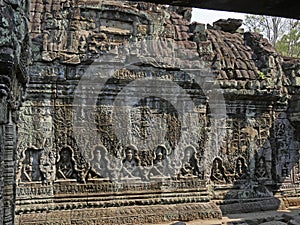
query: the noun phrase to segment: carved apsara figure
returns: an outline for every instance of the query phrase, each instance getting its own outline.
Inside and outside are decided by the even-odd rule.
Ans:
[[[125,148],[125,157],[122,162],[123,164],[121,175],[124,177],[134,177],[138,175],[137,173],[138,173],[137,167],[140,165],[140,161],[137,155],[137,149],[135,146],[131,145]]]
[[[214,182],[219,183],[228,183],[229,181],[229,180],[226,174],[225,168],[224,168],[222,160],[219,158],[215,158],[212,166],[210,179]]]
[[[27,149],[25,153],[25,159],[23,162],[22,175],[22,181],[29,182],[36,181],[40,181],[41,179],[41,172],[39,166],[39,160],[40,150],[31,149]]]
[[[246,159],[242,157],[238,157],[236,161],[235,170],[235,179],[245,179],[248,175],[248,170],[245,160]]]
[[[266,168],[266,164],[265,159],[262,155],[262,157],[260,157],[256,164],[255,170],[255,174],[257,178],[264,178],[268,176]]]
[[[51,138],[45,138],[43,146],[43,155],[42,153],[39,162],[39,170],[40,168],[43,183],[49,184],[53,182],[55,180],[56,172],[56,154],[55,150],[52,147],[52,142]]]
[[[169,176],[170,175],[170,171],[169,164],[167,157],[167,151],[165,146],[161,145],[159,145],[156,149],[154,158],[153,162],[153,166],[150,172],[150,176],[159,177],[165,176]]]
[[[182,166],[180,172],[180,176],[198,176],[199,174],[199,169],[198,160],[196,156],[196,151],[194,147],[193,146],[189,146],[185,148],[184,153],[184,157],[182,161]]]
[[[107,158],[107,150],[105,146],[101,145],[102,146],[96,146],[93,152],[93,157],[91,163],[92,164],[91,173],[92,177],[97,178],[103,177],[107,177],[109,175],[107,174],[108,164],[109,162]]]
[[[48,156],[44,155],[41,156],[40,161],[39,168],[42,174],[43,180],[43,182],[49,184],[55,180],[55,176],[56,172],[55,163],[56,160],[55,153],[51,151]]]
[[[76,178],[76,176],[72,159],[72,154],[71,150],[67,147],[66,147],[62,149],[60,153],[60,158],[58,162],[57,169],[57,177],[59,178],[68,179],[72,179]]]

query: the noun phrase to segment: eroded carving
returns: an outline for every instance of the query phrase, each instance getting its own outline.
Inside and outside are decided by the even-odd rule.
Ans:
[[[91,164],[92,168],[91,169],[91,174],[92,178],[104,178],[109,176],[108,171],[110,166],[110,162],[108,157],[108,153],[107,149],[103,146],[96,146],[94,149]]]
[[[248,167],[247,167],[245,158],[241,157],[239,157],[236,159],[235,172],[235,179],[244,179],[248,177],[249,175]]]
[[[127,178],[131,178],[139,176],[139,170],[138,166],[140,166],[140,160],[137,154],[138,151],[136,146],[132,145],[125,147],[125,157],[122,161],[123,166],[122,167],[121,174],[122,172],[122,177]]]
[[[197,157],[196,153],[197,153],[195,148],[193,146],[189,146],[184,149],[184,154],[182,162],[182,166],[180,170],[180,176],[186,177],[193,176],[200,176],[199,164],[199,160]]]
[[[211,174],[210,178],[213,182],[220,183],[224,183],[229,182],[228,176],[226,171],[223,165],[223,163],[221,159],[219,158],[215,158],[213,162],[211,170]]]
[[[57,178],[60,179],[76,179],[75,162],[74,162],[72,149],[69,147],[65,147],[60,150],[57,164]]]
[[[34,181],[41,181],[42,178],[41,173],[40,167],[41,155],[41,150],[37,149],[30,149],[30,148],[25,151],[24,161],[23,159],[22,178],[20,179],[24,182],[29,181],[29,182]]]
[[[17,212],[26,218],[43,211],[46,205],[51,212],[70,210],[75,216],[81,212],[86,212],[87,222],[92,216],[88,210],[92,207],[99,209],[96,223],[116,224],[117,219],[109,211],[111,207],[132,205],[132,211],[121,211],[138,216],[139,220],[148,212],[138,211],[139,207],[151,211],[155,205],[179,205],[191,202],[197,206],[211,197],[220,200],[227,199],[243,201],[251,198],[255,199],[272,197],[272,193],[268,189],[283,181],[292,184],[299,184],[299,165],[295,156],[299,148],[295,140],[295,130],[285,114],[288,97],[287,80],[281,66],[281,58],[259,35],[247,33],[243,36],[209,28],[199,24],[189,25],[190,9],[160,6],[145,3],[103,2],[83,1],[76,3],[71,1],[42,3],[34,0],[31,9],[31,35],[33,50],[31,76],[25,103],[20,112],[18,128],[17,165]],[[79,82],[96,58],[110,69],[134,59],[135,65],[129,68],[118,68],[104,84],[99,94],[87,86],[88,92],[81,96],[84,107],[78,113],[74,108],[74,93]],[[187,99],[159,89],[163,96],[148,95],[136,102],[124,101],[130,97],[124,90],[137,80],[147,80],[151,78],[171,82],[188,95]],[[197,84],[197,76],[206,76],[206,67],[213,69],[214,83],[221,85],[226,106],[226,118],[220,118],[219,99],[209,98],[207,94],[217,90],[201,90],[202,84]],[[212,213],[189,205],[181,218],[219,216],[218,211],[212,207]],[[188,113],[181,113],[176,104],[172,105],[170,98],[174,98],[184,109],[186,101],[191,99],[194,105]],[[172,48],[156,37],[174,41],[179,49]],[[138,48],[133,44],[124,54],[122,46],[137,40]],[[200,69],[196,75],[189,71],[182,71],[182,66]],[[123,217],[123,223],[135,223],[133,216]],[[17,109],[18,96],[14,96],[10,107]],[[96,107],[89,105],[92,95],[97,96]],[[62,202],[55,204],[47,204],[58,196]],[[104,75],[105,71],[100,65],[95,73]],[[2,87],[3,96],[7,96],[7,86]],[[74,120],[79,121],[77,133],[74,128]],[[41,203],[39,193],[45,198],[45,203]],[[146,44],[148,39],[154,40],[151,45]],[[126,103],[116,105],[116,99]],[[72,203],[66,196],[77,200]],[[290,77],[296,79],[295,70]],[[265,75],[265,79],[259,76],[262,71]],[[162,191],[166,191],[168,196],[161,195]],[[152,219],[158,222],[160,215]],[[87,135],[93,130],[94,137]],[[212,113],[218,114],[214,121]]]

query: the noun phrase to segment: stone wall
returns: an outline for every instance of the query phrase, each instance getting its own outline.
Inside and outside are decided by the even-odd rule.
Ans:
[[[287,205],[297,204],[300,171],[298,154],[299,148],[299,105],[298,62],[283,60],[269,43],[258,33],[238,33],[239,20],[220,21],[207,29],[203,24],[190,23],[191,9],[142,3],[86,1],[52,1],[45,3],[38,0],[30,3],[30,33],[32,56],[26,54],[28,37],[18,30],[26,31],[26,23],[13,23],[5,28],[17,26],[15,40],[8,40],[4,46],[14,45],[5,51],[13,50],[12,70],[8,73],[13,77],[11,86],[3,85],[3,115],[1,148],[3,172],[4,195],[0,195],[2,204],[6,204],[3,219],[8,224],[13,220],[14,200],[14,182],[16,182],[16,224],[79,223],[113,224],[132,223],[154,223],[162,221],[216,218],[227,212],[257,211],[278,208],[282,198]],[[33,61],[28,68],[30,76],[22,106],[17,117],[15,113],[19,106],[26,77],[24,66],[29,58]],[[21,8],[2,3],[26,17]],[[14,171],[14,157],[16,157],[16,171]],[[18,129],[18,141],[15,135]]]
[[[29,35],[28,25],[29,2],[12,1],[0,1],[0,14],[1,18],[0,27],[1,38],[0,43],[0,224],[13,224],[14,219],[15,199],[15,168],[16,146],[17,137],[16,134],[16,114],[19,108],[27,79],[27,71],[29,52]]]
[[[300,74],[300,67],[300,63],[299,59],[296,59],[286,58],[283,63],[283,67],[285,72],[289,78],[290,82],[289,88],[289,92],[292,96],[290,100],[288,112],[289,114],[289,118],[298,131],[299,129],[300,124],[299,117],[299,100]],[[299,136],[299,131],[298,134]]]

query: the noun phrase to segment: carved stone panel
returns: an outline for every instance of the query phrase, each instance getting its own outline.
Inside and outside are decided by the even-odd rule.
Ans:
[[[159,6],[148,3],[133,3],[121,1],[52,1],[45,3],[33,0],[31,6],[31,17],[32,63],[29,68],[30,74],[25,101],[20,109],[17,128],[18,134],[16,153],[16,209],[20,224],[27,220],[34,224],[47,218],[49,223],[94,223],[105,224],[148,222],[160,222],[164,219],[220,217],[220,211],[211,200],[231,200],[251,203],[261,198],[272,203],[272,188],[285,184],[299,186],[299,143],[296,139],[297,133],[286,113],[292,91],[288,87],[288,78],[282,69],[282,60],[273,47],[259,34],[249,33],[242,35],[225,31],[222,26],[205,29],[205,25],[189,22],[190,10],[181,7]],[[11,134],[15,128],[10,126],[6,129],[0,112],[2,126],[0,144],[0,164],[2,169],[4,153],[12,152]],[[18,107],[19,96],[13,94],[8,105],[16,111]],[[17,116],[0,107],[1,111],[15,122]],[[0,87],[3,96],[9,96],[6,83]],[[0,205],[4,202],[1,193],[5,185],[0,178]],[[15,92],[21,91],[21,86],[14,85]],[[290,79],[297,80],[291,72]],[[166,212],[159,212],[162,205]],[[65,217],[59,222],[57,216]],[[0,83],[8,78],[3,76]],[[6,35],[9,41],[12,36]]]

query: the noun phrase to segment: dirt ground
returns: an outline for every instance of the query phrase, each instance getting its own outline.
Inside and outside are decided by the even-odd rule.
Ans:
[[[300,215],[300,208],[292,208],[288,210],[267,211],[251,213],[233,214],[229,214],[227,215],[222,217],[222,219],[206,220],[199,220],[184,222],[188,225],[226,225],[230,222],[240,222],[248,220],[271,218],[268,220],[272,220],[272,218],[278,218],[287,215],[291,217],[298,216]],[[155,225],[169,225],[179,221],[172,221],[174,222],[169,222],[158,224]]]

